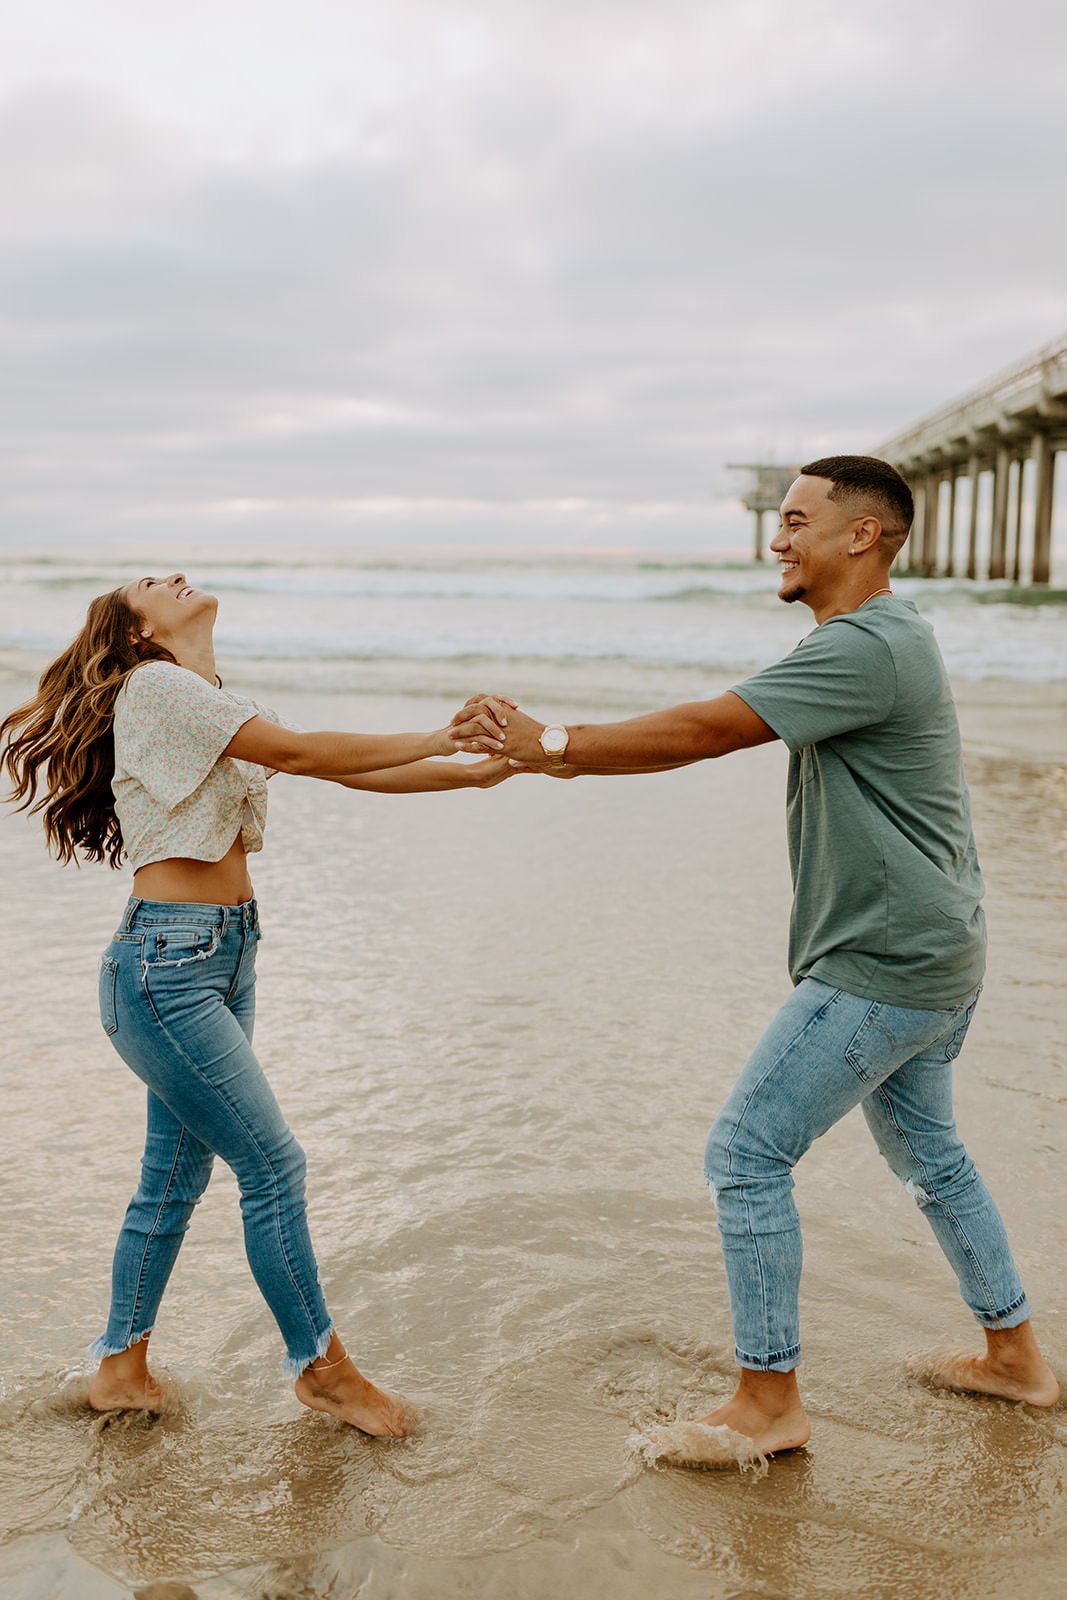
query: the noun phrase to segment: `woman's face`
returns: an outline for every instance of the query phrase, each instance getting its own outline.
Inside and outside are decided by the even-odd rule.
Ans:
[[[125,600],[142,618],[141,637],[153,638],[163,644],[180,639],[195,625],[197,631],[213,621],[218,603],[216,597],[187,585],[184,573],[176,572],[164,578],[145,576],[128,584],[123,592]]]

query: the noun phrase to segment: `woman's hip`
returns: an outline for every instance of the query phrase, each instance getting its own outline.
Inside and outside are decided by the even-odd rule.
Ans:
[[[254,900],[237,907],[220,905],[153,902],[130,899],[116,932],[100,959],[99,994],[101,1024],[123,1054],[120,1037],[129,1049],[141,1034],[157,1041],[161,1030],[180,1046],[205,1047],[215,1031],[225,1038],[235,1025],[250,1037],[246,1017],[254,987],[256,949],[260,935],[258,913]]]
[[[175,1116],[229,1163],[240,1167],[283,1146],[292,1138],[251,1044],[255,941],[259,931],[252,912],[235,919],[232,907],[156,907],[126,918],[100,960],[100,1018],[119,1056]],[[229,920],[212,914],[229,910]]]

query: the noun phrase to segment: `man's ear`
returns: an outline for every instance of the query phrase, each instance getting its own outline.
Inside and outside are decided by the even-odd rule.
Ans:
[[[857,520],[853,527],[851,548],[849,552],[852,556],[862,554],[874,547],[881,537],[882,527],[880,520],[873,516],[867,516]]]

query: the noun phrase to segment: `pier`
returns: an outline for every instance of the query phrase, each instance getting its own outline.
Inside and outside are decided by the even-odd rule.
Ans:
[[[755,483],[741,498],[746,509],[753,512],[755,518],[754,541],[754,556],[757,561],[765,560],[766,548],[763,537],[763,518],[766,513],[771,512],[777,516],[780,505],[791,483],[798,474],[799,467],[763,463],[759,464],[736,464],[728,464],[728,471],[744,471],[755,475]]]
[[[1067,447],[1067,339],[1065,335],[878,447],[874,453],[892,463],[908,479],[916,496],[915,526],[903,556],[909,575],[1002,579],[1045,586],[1050,582],[1056,454]]]

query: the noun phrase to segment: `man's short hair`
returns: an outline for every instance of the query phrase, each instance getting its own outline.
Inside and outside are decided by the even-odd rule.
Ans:
[[[906,481],[894,467],[881,459],[859,455],[841,455],[817,460],[802,467],[801,474],[830,480],[833,486],[828,498],[836,502],[848,501],[855,503],[857,516],[869,513],[877,516],[882,525],[882,543],[896,552],[902,547],[909,533],[914,513],[913,495]]]

